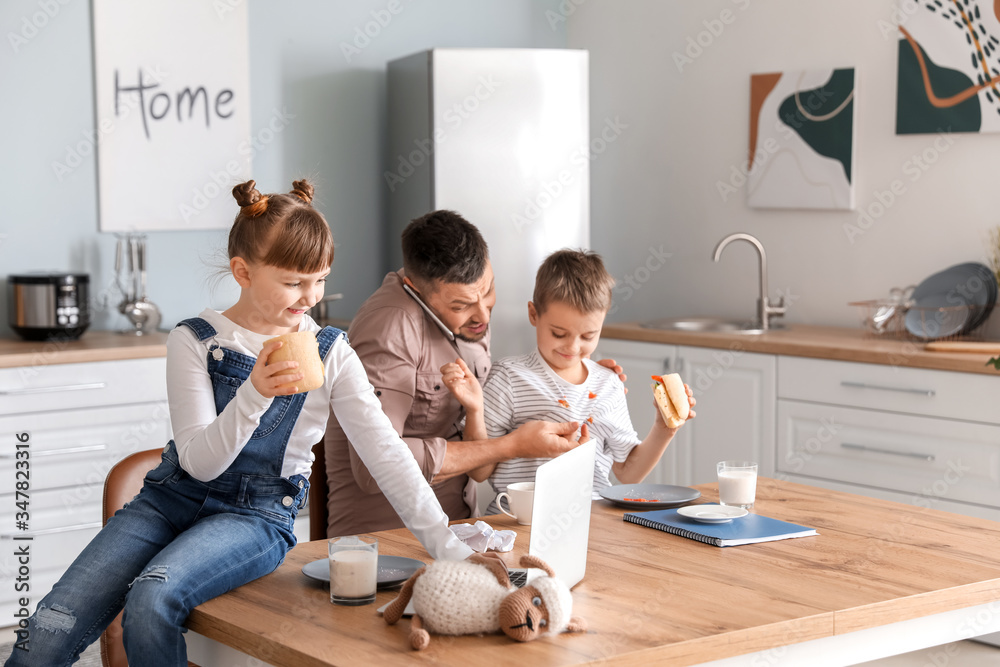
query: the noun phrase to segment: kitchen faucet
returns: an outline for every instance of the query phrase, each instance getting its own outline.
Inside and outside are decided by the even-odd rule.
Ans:
[[[768,297],[766,253],[763,246],[757,238],[749,234],[743,233],[734,233],[724,238],[719,242],[714,251],[714,261],[719,263],[722,252],[727,245],[734,241],[743,240],[753,245],[759,254],[760,294],[757,304],[759,330],[768,331],[771,325],[769,321],[772,316],[781,316],[785,314],[784,298],[780,297],[775,305],[771,305]]]

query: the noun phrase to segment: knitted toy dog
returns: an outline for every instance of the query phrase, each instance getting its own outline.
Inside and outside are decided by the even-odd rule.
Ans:
[[[383,612],[383,617],[390,626],[398,621],[411,597],[415,608],[410,633],[410,646],[419,651],[430,644],[429,632],[447,635],[480,634],[501,631],[516,641],[530,641],[544,634],[555,634],[563,631],[584,632],[587,626],[582,618],[572,616],[572,596],[564,583],[555,578],[553,570],[538,557],[522,556],[520,566],[543,569],[548,576],[536,578],[520,589],[511,586],[506,568],[498,559],[478,563],[466,561],[437,561],[420,569],[405,582],[399,594]]]

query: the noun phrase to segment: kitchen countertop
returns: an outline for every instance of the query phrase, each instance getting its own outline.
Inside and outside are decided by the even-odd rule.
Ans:
[[[0,368],[87,362],[111,361],[115,360],[165,357],[167,332],[157,332],[144,336],[127,335],[111,331],[87,331],[79,339],[72,341],[27,341],[17,338],[0,338]]]
[[[0,368],[7,368],[28,366],[162,357],[166,357],[166,343],[168,331],[162,330],[151,334],[140,336],[122,334],[115,331],[87,331],[76,341],[26,341],[16,337],[0,338]],[[318,324],[334,326],[346,331],[351,320],[330,318]]]
[[[992,366],[985,366],[991,354],[978,353],[926,352],[923,342],[873,338],[860,329],[822,326],[796,325],[755,335],[717,332],[692,332],[650,329],[641,327],[638,322],[605,324],[600,335],[604,338],[735,350],[760,353],[941,370],[1000,375]]]
[[[605,324],[602,331],[603,338],[734,350],[886,365],[1000,375],[998,371],[984,364],[991,355],[976,353],[927,352],[920,341],[873,339],[859,329],[803,325],[796,325],[758,335],[723,333],[701,333],[648,329],[632,323]],[[61,341],[30,342],[15,338],[0,339],[0,369],[43,364],[58,364],[158,357],[165,357],[167,332],[163,331],[144,336],[132,336],[110,331],[88,331],[76,341]],[[343,320],[323,322],[344,328],[349,322]]]

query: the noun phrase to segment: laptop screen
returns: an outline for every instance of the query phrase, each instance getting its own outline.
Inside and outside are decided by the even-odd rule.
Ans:
[[[557,578],[571,588],[583,578],[586,568],[595,461],[595,443],[590,441],[540,466],[536,471],[529,548],[529,553],[540,558],[552,567]]]

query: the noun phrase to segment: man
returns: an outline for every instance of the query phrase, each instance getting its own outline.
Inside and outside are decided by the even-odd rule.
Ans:
[[[516,457],[554,457],[576,446],[577,423],[531,422],[500,438],[478,441],[462,441],[463,409],[442,382],[441,367],[461,357],[480,382],[485,381],[490,365],[488,323],[496,298],[488,248],[477,228],[453,211],[435,211],[412,221],[402,234],[403,270],[389,273],[380,288],[363,304],[350,324],[349,340],[361,359],[384,410],[409,447],[451,520],[477,516],[475,484],[466,473],[475,468]],[[324,438],[329,490],[329,535],[345,535],[402,527],[402,523],[347,440],[333,416]]]

